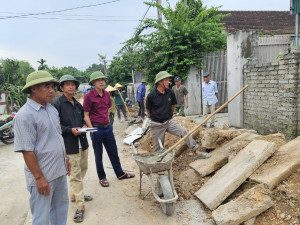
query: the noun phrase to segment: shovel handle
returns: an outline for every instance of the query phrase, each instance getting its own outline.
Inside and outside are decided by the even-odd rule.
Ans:
[[[248,88],[248,85],[245,85],[241,90],[236,93],[233,97],[226,102],[213,113],[209,116],[203,121],[187,134],[183,137],[176,143],[167,150],[164,154],[165,155],[169,152],[171,151],[181,143],[189,136],[193,134],[195,132],[204,124],[210,119],[217,113],[220,111],[233,100],[246,89]]]

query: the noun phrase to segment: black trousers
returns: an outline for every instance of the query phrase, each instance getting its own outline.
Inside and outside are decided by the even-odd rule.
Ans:
[[[140,102],[141,101],[138,101],[139,109],[138,116],[141,116],[143,119],[145,115],[145,110],[144,101]]]

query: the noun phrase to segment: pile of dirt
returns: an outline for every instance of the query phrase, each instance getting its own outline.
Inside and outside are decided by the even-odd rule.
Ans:
[[[271,197],[275,205],[257,217],[256,223],[254,224],[259,225],[282,224],[287,225],[294,224],[300,224],[300,169],[295,172],[289,177],[284,181],[277,186],[271,193]]]
[[[271,197],[275,205],[257,217],[255,224],[257,225],[284,224],[291,225],[300,224],[300,168],[284,181],[279,184],[275,189],[271,191]],[[189,164],[195,160],[194,156],[187,148],[181,155],[174,160],[173,165],[174,182],[176,191],[179,197],[178,201],[193,200],[197,199],[194,195],[216,172],[201,178],[194,170],[189,167]],[[247,130],[233,130],[225,127],[222,129],[200,129],[200,133],[194,140],[201,146],[204,136],[209,137],[214,144],[219,147],[224,145],[234,138],[246,131]],[[247,180],[222,203],[224,204],[238,197],[250,189],[257,185],[257,183]],[[287,143],[283,134],[272,134],[270,135],[257,137],[256,139],[275,143],[277,149]],[[140,141],[140,148],[151,153],[152,149],[151,128]],[[175,119],[188,130],[192,130],[197,124],[187,118],[181,117],[176,117]],[[231,151],[232,153],[229,157],[229,162],[240,151],[248,145],[252,141],[244,140]],[[167,133],[165,139],[165,148],[169,148],[181,138],[179,138]],[[208,149],[203,147],[200,150],[204,151]],[[272,163],[272,158],[270,160]]]

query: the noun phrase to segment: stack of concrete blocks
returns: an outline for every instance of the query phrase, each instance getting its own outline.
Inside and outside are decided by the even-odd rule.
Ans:
[[[244,84],[248,84],[249,88],[245,91],[244,98],[244,127],[250,129],[255,129],[261,134],[267,134],[279,132],[284,134],[288,140],[295,138],[300,130],[300,122],[298,126],[298,121],[300,118],[300,113],[298,113],[300,105],[300,101],[298,97],[299,93],[299,78],[298,78],[300,70],[299,64],[300,48],[293,48],[280,51],[278,63],[258,64],[249,63],[244,66],[243,72]]]

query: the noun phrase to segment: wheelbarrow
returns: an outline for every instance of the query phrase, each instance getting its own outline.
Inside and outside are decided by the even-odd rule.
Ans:
[[[142,182],[142,178],[144,174],[146,174],[150,183],[151,188],[155,199],[161,204],[162,210],[166,215],[171,216],[174,212],[175,208],[175,204],[178,198],[178,196],[174,187],[173,178],[172,167],[172,163],[175,155],[174,151],[167,154],[161,162],[157,162],[156,158],[163,152],[159,151],[154,153],[138,154],[133,144],[132,146],[135,153],[133,157],[139,167],[140,171],[140,194],[141,196]],[[155,185],[153,178],[153,173],[158,173],[157,186],[156,190]],[[168,172],[168,177],[163,173],[166,171]]]

